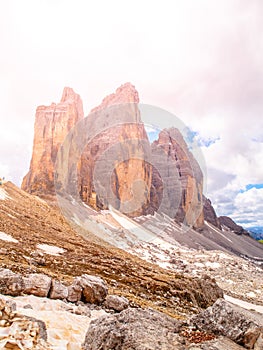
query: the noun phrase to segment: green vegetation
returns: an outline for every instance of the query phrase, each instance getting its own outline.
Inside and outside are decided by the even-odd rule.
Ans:
[[[263,244],[263,239],[261,240],[257,241]]]

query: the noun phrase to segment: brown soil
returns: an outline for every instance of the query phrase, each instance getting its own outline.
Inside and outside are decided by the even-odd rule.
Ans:
[[[135,305],[146,306],[162,311],[175,317],[180,317],[186,313],[196,312],[201,307],[206,307],[212,304],[222,293],[213,280],[207,277],[201,280],[168,271],[140,259],[122,250],[111,246],[91,235],[86,239],[77,234],[55,206],[50,206],[46,202],[19,189],[9,182],[2,186],[10,198],[0,201],[0,231],[11,235],[20,242],[18,243],[7,242],[0,239],[0,267],[6,268],[23,273],[35,272],[44,273],[64,281],[70,281],[73,277],[84,273],[101,276],[108,282],[110,293],[126,296]],[[37,244],[45,244],[54,245],[67,251],[60,256],[54,256],[46,254],[42,255],[36,247]]]

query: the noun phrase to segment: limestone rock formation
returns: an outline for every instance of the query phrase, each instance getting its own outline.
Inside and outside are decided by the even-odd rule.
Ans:
[[[202,227],[204,223],[204,218],[202,206],[203,174],[199,166],[192,154],[188,149],[187,145],[178,129],[174,128],[170,128],[160,132],[158,140],[154,141],[152,145],[152,156],[155,167],[153,174],[151,197],[151,201],[155,206],[154,210],[161,205],[161,211],[176,219],[178,221],[197,228]]]
[[[54,195],[54,166],[58,150],[68,132],[77,122],[83,118],[83,108],[80,96],[74,92],[71,88],[65,86],[60,103],[57,104],[53,103],[49,106],[39,106],[36,111],[34,131],[34,139],[33,150],[29,172],[24,178],[22,184],[22,189],[26,190],[27,192],[39,195]]]
[[[79,192],[82,200],[97,209],[107,208],[110,205],[132,217],[145,214],[150,201],[151,173],[151,166],[147,159],[150,160],[150,146],[144,126],[141,120],[139,109],[137,105],[139,101],[138,94],[133,85],[127,83],[118,88],[115,94],[112,94],[104,99],[101,105],[93,109],[87,119],[87,130],[92,136],[82,154],[78,167]]]
[[[211,200],[203,196],[203,202],[204,218],[205,220],[221,230],[221,226],[220,222],[212,205]]]

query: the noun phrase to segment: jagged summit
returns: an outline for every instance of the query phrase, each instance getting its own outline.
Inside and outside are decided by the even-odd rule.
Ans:
[[[68,87],[64,87],[62,97],[60,102],[65,102],[71,100],[78,100],[80,98],[79,94],[76,94],[72,88]]]
[[[131,103],[139,103],[139,95],[134,85],[133,85],[129,82],[127,82],[116,89],[115,93],[113,93],[105,97],[100,105],[92,109],[91,112],[95,112],[108,107],[112,105],[118,104]]]
[[[66,87],[63,91],[61,102],[57,104],[53,103],[49,106],[40,106],[36,109],[34,132],[34,139],[32,155],[29,172],[24,178],[21,187],[28,192],[40,195],[54,195],[54,166],[58,150],[65,137],[75,124],[84,117],[82,101],[79,95],[75,93],[73,89]]]

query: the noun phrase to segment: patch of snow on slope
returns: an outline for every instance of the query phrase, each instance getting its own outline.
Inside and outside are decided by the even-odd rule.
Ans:
[[[251,310],[251,309],[263,314],[263,306],[252,303],[247,302],[227,295],[224,295],[224,299],[232,303],[242,307],[246,309]]]
[[[5,192],[4,188],[0,188],[0,200],[1,200],[11,199],[10,195],[9,197],[8,195],[6,191]]]
[[[16,243],[18,243],[18,240],[15,239],[10,235],[3,232],[0,232],[0,239],[4,241]]]
[[[140,225],[133,221],[123,216],[118,214],[115,211],[111,210],[110,212],[113,218],[125,229],[126,229],[138,237],[138,239],[146,241],[150,241],[154,239],[155,237],[155,235],[151,232],[145,229]]]
[[[41,250],[45,253],[50,255],[59,256],[59,254],[61,254],[65,252],[66,251],[62,248],[60,248],[56,246],[45,244],[37,244],[37,248]]]

